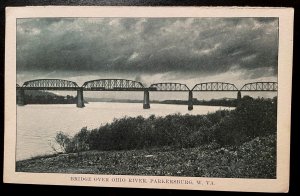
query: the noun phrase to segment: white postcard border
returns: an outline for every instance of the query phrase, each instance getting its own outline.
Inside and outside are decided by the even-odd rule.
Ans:
[[[291,96],[292,74],[293,18],[293,8],[254,8],[246,7],[242,8],[234,7],[186,7],[85,7],[81,6],[65,7],[48,6],[46,7],[18,7],[6,9],[5,74],[5,137],[4,160],[4,183],[42,184],[67,185],[110,187],[158,188],[164,189],[216,190],[233,191],[261,192],[287,192],[289,187],[290,134]],[[217,178],[190,177],[148,176],[111,175],[69,174],[43,173],[37,173],[15,172],[16,122],[16,18],[35,18],[37,17],[279,17],[279,38],[278,73],[278,91],[277,136],[277,179],[259,179]],[[182,183],[176,184],[170,183],[166,183],[168,180],[183,180],[192,181],[193,185]],[[129,179],[145,179],[148,183],[129,182]],[[83,177],[84,181],[74,181],[75,177]],[[108,178],[108,181],[101,181],[101,178]],[[197,180],[203,182],[201,185],[197,184]],[[127,182],[119,182],[123,179]]]

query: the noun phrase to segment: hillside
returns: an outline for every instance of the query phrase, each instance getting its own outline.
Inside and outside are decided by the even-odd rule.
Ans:
[[[55,93],[50,92],[46,91],[34,90],[26,90],[25,92],[25,96],[26,104],[75,104],[77,99],[77,97],[72,96],[68,95],[64,96],[55,94]]]

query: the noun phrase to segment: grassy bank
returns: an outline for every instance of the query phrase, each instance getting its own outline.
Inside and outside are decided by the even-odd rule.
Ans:
[[[237,148],[227,148],[221,147],[216,144],[206,145],[199,147],[183,149],[159,148],[158,149],[117,151],[89,151],[77,153],[63,154],[42,158],[44,157],[17,162],[16,170],[20,172],[75,173],[95,174],[136,175],[182,176],[222,177],[231,178],[275,178],[276,176],[276,140],[274,134],[267,137],[259,137],[245,143]]]

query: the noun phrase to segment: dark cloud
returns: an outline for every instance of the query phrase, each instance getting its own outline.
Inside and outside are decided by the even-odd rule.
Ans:
[[[96,71],[150,73],[163,73],[172,71],[214,74],[225,72],[233,68],[238,69],[254,70],[258,68],[272,68],[275,76],[277,71],[278,41],[278,18],[272,18],[81,18],[77,19],[71,18],[46,18],[42,19],[17,19],[17,72],[28,71]]]

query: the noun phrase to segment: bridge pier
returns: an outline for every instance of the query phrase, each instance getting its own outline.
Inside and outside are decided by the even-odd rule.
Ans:
[[[241,102],[242,97],[240,89],[237,93],[236,107],[237,106],[239,106]]]
[[[237,99],[238,101],[241,100],[242,96],[241,95],[241,91],[238,91],[237,95]]]
[[[83,92],[83,88],[81,88],[77,90],[77,106],[78,108],[82,108],[86,106],[84,105]]]
[[[25,100],[25,93],[24,89],[20,88],[18,88],[17,91],[17,105],[22,106],[26,105]]]
[[[149,92],[149,90],[144,90],[144,96],[143,105],[143,109],[149,109],[150,107]]]
[[[193,110],[193,93],[190,89],[189,91],[188,100],[188,110]]]

